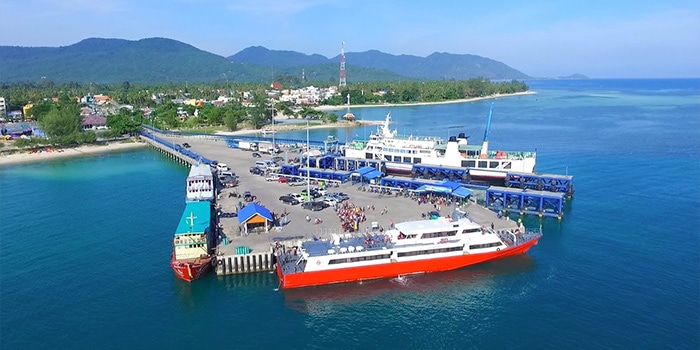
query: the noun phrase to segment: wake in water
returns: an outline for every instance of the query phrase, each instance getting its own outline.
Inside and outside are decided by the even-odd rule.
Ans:
[[[393,283],[398,284],[403,287],[409,286],[413,284],[413,280],[412,280],[407,277],[403,275],[400,275],[400,276],[390,279],[390,282]]]

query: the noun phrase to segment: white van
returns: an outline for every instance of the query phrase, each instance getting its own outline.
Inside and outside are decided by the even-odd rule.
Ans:
[[[269,160],[260,160],[255,162],[255,166],[263,170],[266,170],[272,166],[274,164]]]
[[[231,169],[226,165],[228,164],[222,163],[218,163],[216,166],[216,168],[218,172],[228,171]]]

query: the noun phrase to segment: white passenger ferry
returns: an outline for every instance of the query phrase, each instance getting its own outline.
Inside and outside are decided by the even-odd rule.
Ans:
[[[345,157],[385,161],[387,171],[407,173],[413,171],[413,164],[422,164],[441,167],[456,167],[467,168],[471,178],[482,179],[503,179],[508,172],[534,173],[536,163],[536,152],[490,151],[488,139],[493,104],[489,112],[483,145],[469,145],[467,136],[463,133],[451,137],[446,141],[438,137],[425,137],[397,135],[397,131],[390,129],[391,114],[387,114],[386,118],[383,124],[379,126],[376,133],[371,134],[368,140],[354,140],[343,149]]]

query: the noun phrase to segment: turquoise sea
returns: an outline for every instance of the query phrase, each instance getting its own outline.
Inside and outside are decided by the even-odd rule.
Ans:
[[[550,348],[699,349],[700,339],[700,80],[600,80],[527,82],[537,94],[495,100],[490,140],[492,150],[538,150],[537,171],[573,175],[576,193],[562,221],[526,217],[526,226],[543,226],[544,238],[526,255],[451,272],[410,277],[405,283],[389,280],[278,292],[275,277],[267,273],[219,278],[213,275],[191,284],[175,279],[170,268],[171,237],[184,207],[184,181],[188,170],[147,149],[35,164],[0,166],[0,349],[170,349],[207,348],[263,349],[277,348],[304,349],[455,349]],[[441,136],[466,132],[477,144],[482,138],[490,101],[469,103],[351,110],[358,118],[380,120],[390,111],[400,133]],[[330,130],[341,141],[368,133],[368,128]],[[329,130],[312,130],[311,138],[324,139]],[[283,135],[304,139],[305,131]]]

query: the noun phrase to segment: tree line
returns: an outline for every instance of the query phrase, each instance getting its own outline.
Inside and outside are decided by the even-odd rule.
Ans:
[[[37,83],[0,84],[0,95],[9,101],[9,110],[20,109],[27,104],[32,104],[31,114],[48,136],[43,144],[62,145],[73,145],[113,138],[137,132],[145,124],[164,129],[197,129],[204,132],[225,129],[233,132],[243,125],[257,129],[269,124],[278,112],[289,116],[334,122],[338,119],[336,114],[319,111],[307,106],[301,108],[269,98],[266,86],[261,84],[217,82],[213,83],[181,84],[168,83],[147,85],[124,82],[120,84],[81,84],[73,82],[57,85],[49,81],[42,81]],[[461,81],[444,81],[370,82],[350,84],[340,89],[339,94],[320,102],[326,105],[341,105],[346,103],[349,94],[351,104],[368,104],[434,102],[528,91],[528,86],[521,81],[495,82],[480,78]],[[108,95],[117,105],[129,107],[111,110],[106,116],[109,130],[103,131],[82,130],[82,121],[80,115],[81,97],[98,94]],[[174,99],[185,98],[212,101],[220,96],[226,96],[230,101],[222,106],[207,104],[196,106],[173,103]],[[142,110],[147,106],[151,113],[145,116]],[[301,87],[283,84],[282,89]],[[25,141],[19,143],[38,143],[42,141]]]

